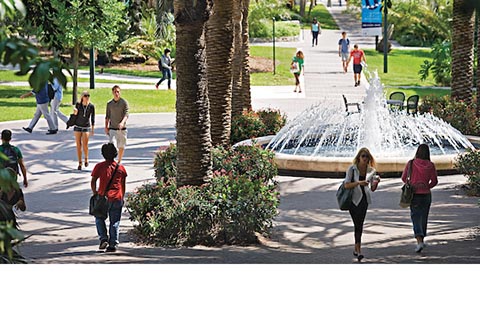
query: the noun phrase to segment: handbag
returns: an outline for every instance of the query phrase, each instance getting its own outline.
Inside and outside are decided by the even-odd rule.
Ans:
[[[76,122],[78,116],[75,114],[70,114],[70,116],[66,123],[66,129],[68,129],[68,128],[73,126],[77,123]]]
[[[90,198],[89,214],[101,219],[106,219],[108,215],[108,200],[106,195],[109,189],[118,167],[118,162],[111,177],[107,185],[103,196],[97,193],[96,195],[92,195]]]
[[[340,210],[349,210],[351,206],[352,202],[353,192],[353,188],[351,189],[346,189],[344,185],[345,182],[342,182],[339,187],[336,193],[337,201]],[[354,178],[352,172],[352,177],[351,181],[352,183]]]
[[[299,72],[299,68],[298,63],[294,61],[294,62],[291,63],[290,72],[293,73],[297,73]]]
[[[415,192],[413,185],[410,183],[412,170],[413,162],[413,160],[410,160],[408,164],[409,166],[406,183],[402,186],[401,192],[400,203],[399,202],[400,207],[405,208],[410,206]]]

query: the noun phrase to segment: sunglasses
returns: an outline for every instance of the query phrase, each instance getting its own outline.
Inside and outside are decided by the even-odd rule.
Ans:
[[[90,97],[90,95],[88,94],[86,94],[82,96],[86,97]]]
[[[361,158],[365,158],[369,159],[369,156],[367,154],[363,154],[362,153]]]

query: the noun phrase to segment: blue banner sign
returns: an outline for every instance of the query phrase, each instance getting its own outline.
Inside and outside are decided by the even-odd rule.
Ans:
[[[382,33],[382,0],[362,0],[362,35],[367,36],[380,36]]]

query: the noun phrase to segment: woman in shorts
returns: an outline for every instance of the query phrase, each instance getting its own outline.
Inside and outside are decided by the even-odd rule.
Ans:
[[[90,101],[90,96],[88,92],[84,91],[81,95],[80,101],[76,103],[73,112],[77,117],[74,127],[74,132],[76,144],[78,163],[79,161],[78,170],[82,170],[82,148],[84,155],[84,163],[85,167],[88,167],[88,144],[90,133],[93,137],[94,133],[95,115],[95,109],[94,105]]]

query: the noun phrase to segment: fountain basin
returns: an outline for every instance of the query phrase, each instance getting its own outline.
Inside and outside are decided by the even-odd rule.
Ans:
[[[331,157],[294,155],[279,153],[275,153],[275,160],[280,175],[298,176],[307,177],[344,177],[346,170],[352,163],[353,157]],[[414,154],[409,157],[390,157],[374,156],[377,163],[377,170],[382,177],[397,177],[401,175],[407,162],[413,158]],[[439,175],[458,174],[458,170],[454,166],[458,154],[447,154],[445,155],[431,155],[431,160],[435,165]],[[250,145],[254,144],[259,146],[266,147],[275,136],[272,135],[243,141],[236,145]],[[466,136],[476,149],[480,148],[480,137],[470,136]]]

